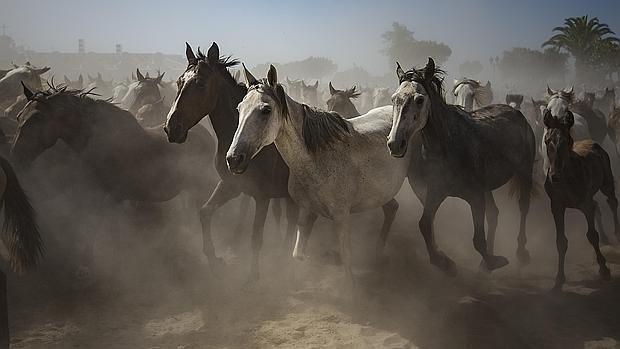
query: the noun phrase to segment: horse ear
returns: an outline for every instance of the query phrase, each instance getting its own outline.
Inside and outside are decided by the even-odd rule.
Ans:
[[[210,64],[215,64],[219,62],[220,53],[218,45],[214,42],[213,42],[207,53],[207,59]]]
[[[51,69],[50,67],[43,67],[45,68],[35,69],[34,71],[37,75],[41,75],[45,73]]]
[[[565,92],[569,94],[573,94],[574,90],[574,85],[572,85],[570,89],[571,90],[566,91],[568,90],[564,90]]]
[[[313,86],[316,90],[317,89],[319,85],[319,80],[317,80]]]
[[[63,76],[64,78],[65,85],[66,83],[67,85],[70,84],[70,80],[66,75]]]
[[[32,100],[34,95],[32,91],[31,92],[22,80],[21,83],[21,84],[23,88],[23,93],[25,97],[26,97],[28,101],[30,101]]]
[[[302,87],[304,88],[308,87],[307,86],[304,81],[303,79],[301,82]]]
[[[164,73],[158,74],[157,78],[155,80],[157,84],[160,84],[161,83],[163,78],[165,74],[165,71]]]
[[[239,81],[240,75],[240,70],[236,70],[234,73],[234,76],[233,76],[236,81]]]
[[[396,70],[397,76],[399,80],[399,81],[403,81],[403,80],[405,77],[405,73],[399,63],[400,62],[396,62],[397,67]]]
[[[197,60],[192,49],[190,45],[186,42],[186,57],[189,65],[193,65],[197,63]]]
[[[242,62],[243,71],[244,69],[244,74],[248,88],[250,86],[256,85],[258,82],[258,81],[251,73]]]
[[[291,84],[291,80],[289,80],[288,76],[286,76],[286,80],[287,84],[291,85],[289,84]]]
[[[509,95],[507,94],[505,98],[505,103],[508,104],[509,104]]]
[[[427,81],[431,81],[434,76],[435,72],[435,64],[434,60],[430,57],[429,56],[428,61],[426,67],[425,66],[424,79]]]
[[[534,101],[533,97],[530,97],[531,99],[532,104],[535,106],[536,104],[535,99]]]
[[[83,85],[83,77],[81,73],[78,78],[78,83],[79,81],[80,85]]]
[[[145,77],[145,78],[149,79],[147,78],[150,78],[149,72],[147,70]]]
[[[267,80],[270,86],[274,87],[277,86],[278,81],[277,78],[277,73],[276,68],[272,65],[271,64],[268,72],[267,79]]]
[[[487,81],[487,83],[485,87],[488,89],[492,88],[491,87],[491,85],[490,81]]]
[[[145,78],[139,70],[139,68],[137,68],[136,71],[136,75],[139,82],[141,82],[145,80]]]
[[[333,88],[331,81],[329,83],[329,87],[330,95],[332,95],[336,94],[337,90]]]
[[[549,86],[548,84],[547,87],[547,95],[549,96],[551,96],[555,95],[555,91],[552,90]]]

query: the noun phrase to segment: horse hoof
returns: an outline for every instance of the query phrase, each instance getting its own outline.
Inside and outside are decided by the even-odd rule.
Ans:
[[[437,256],[431,259],[431,264],[435,265],[441,270],[448,276],[453,277],[457,276],[457,271],[456,264],[448,257],[442,252],[438,252]]]
[[[529,251],[527,249],[523,248],[524,249],[518,249],[517,252],[517,258],[519,262],[520,265],[523,266],[527,265],[530,263],[531,259]]]
[[[605,267],[600,267],[599,272],[599,274],[601,278],[601,280],[605,281],[609,281],[611,280],[611,276],[609,268]]]
[[[498,256],[490,255],[485,260],[487,268],[491,271],[501,268],[509,264],[509,263],[508,259],[502,256]]]

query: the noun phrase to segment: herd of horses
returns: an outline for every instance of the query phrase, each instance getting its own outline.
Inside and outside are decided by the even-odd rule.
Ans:
[[[250,196],[256,203],[251,240],[252,255],[249,282],[259,280],[259,263],[264,227],[270,205],[278,224],[285,206],[287,225],[283,246],[295,259],[308,259],[307,244],[318,216],[330,219],[339,242],[339,255],[348,281],[353,284],[350,215],[381,207],[385,216],[376,241],[376,263],[384,260],[383,250],[400,204],[394,199],[406,180],[424,208],[419,225],[431,263],[448,275],[457,275],[457,265],[438,245],[433,233],[436,211],[447,197],[459,197],[469,204],[473,221],[473,246],[482,258],[481,267],[488,272],[508,265],[508,259],[493,252],[499,212],[492,191],[509,183],[517,197],[520,212],[516,256],[521,266],[530,263],[525,227],[535,182],[542,182],[550,200],[557,233],[558,267],[554,289],[560,291],[565,281],[564,262],[567,246],[564,225],[565,208],[581,209],[589,224],[586,235],[595,252],[601,278],[611,278],[598,242],[610,243],[610,237],[604,232],[599,206],[594,197],[600,190],[607,198],[614,222],[615,239],[620,239],[612,163],[602,144],[607,138],[616,146],[620,129],[620,110],[615,107],[615,89],[606,89],[602,99],[589,92],[579,101],[572,90],[547,90],[547,98],[524,103],[524,95],[508,94],[504,104],[493,104],[492,85],[466,78],[453,82],[454,105],[446,101],[443,72],[430,57],[425,67],[403,70],[397,63],[394,94],[386,87],[368,91],[354,87],[340,90],[328,83],[327,110],[321,109],[319,83],[309,84],[302,80],[280,81],[275,66],[271,66],[265,78],[257,79],[245,66],[233,72],[240,62],[222,54],[214,42],[205,54],[186,45],[187,67],[174,84],[163,81],[163,72],[152,78],[137,71],[124,82],[116,84],[88,75],[88,85],[80,74],[76,81],[64,76],[64,83],[56,85],[51,78],[45,88],[41,76],[50,69],[27,64],[0,71],[0,109],[6,110],[0,124],[5,141],[0,159],[0,196],[4,209],[4,224],[1,239],[7,248],[9,265],[20,272],[35,266],[42,255],[43,245],[32,209],[15,174],[27,173],[43,152],[53,151],[61,139],[91,171],[109,201],[166,202],[185,192],[189,208],[199,216],[202,229],[203,251],[213,272],[222,272],[226,265],[216,252],[211,233],[214,213],[233,198],[243,195],[240,214],[245,216]],[[364,107],[354,101],[364,94],[371,97]],[[200,122],[208,116],[212,132]],[[6,316],[6,285],[2,285],[4,293],[4,312]],[[233,241],[239,239],[239,229],[235,230]],[[238,81],[242,71],[245,82]]]

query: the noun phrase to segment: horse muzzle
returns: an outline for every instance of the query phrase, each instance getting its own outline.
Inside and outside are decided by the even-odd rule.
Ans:
[[[407,147],[408,145],[407,140],[403,138],[404,139],[396,140],[390,140],[388,139],[387,145],[389,149],[392,156],[397,158],[401,158],[404,157],[407,151]]]
[[[232,173],[237,175],[242,174],[246,171],[249,163],[249,157],[243,153],[233,154],[227,155],[226,159],[229,171]]]
[[[182,126],[178,124],[173,126],[172,126],[167,123],[164,127],[164,130],[167,135],[168,141],[171,143],[183,143],[186,141],[188,133],[187,131],[183,130]]]

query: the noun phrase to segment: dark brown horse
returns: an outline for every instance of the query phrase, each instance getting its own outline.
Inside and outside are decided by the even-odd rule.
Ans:
[[[144,129],[136,120],[132,114],[107,101],[90,98],[86,92],[52,88],[47,91],[33,93],[24,86],[24,93],[29,101],[18,117],[19,126],[10,152],[16,165],[26,170],[46,150],[53,147],[58,141],[62,141],[75,152],[106,195],[106,200],[159,203],[168,201],[186,192],[196,213],[206,200],[215,183],[215,176],[209,155],[213,153],[215,144],[205,128],[197,128],[191,142],[180,146],[169,144],[160,129]],[[84,261],[91,263],[94,240],[85,241]],[[103,197],[94,197],[93,200],[103,200]],[[71,159],[65,155],[59,159]]]
[[[43,252],[43,243],[35,219],[35,213],[12,167],[5,158],[0,157],[0,206],[4,212],[4,222],[0,236],[2,242],[8,251],[8,261],[11,269],[19,273],[32,269],[36,266]],[[0,348],[9,349],[9,331],[6,275],[0,270]]]
[[[394,122],[388,140],[388,146],[392,155],[398,157],[405,156],[412,137],[421,136],[424,151],[422,162],[427,191],[424,201],[424,210],[419,223],[420,230],[424,238],[431,262],[449,275],[456,275],[456,264],[439,249],[434,239],[433,224],[437,209],[448,196],[458,197],[470,203],[474,225],[474,247],[480,253],[489,271],[505,266],[509,262],[505,257],[494,255],[486,240],[484,223],[486,207],[492,197],[491,191],[505,184],[512,179],[518,193],[521,216],[518,240],[517,257],[522,264],[529,262],[529,254],[526,248],[526,220],[529,209],[533,167],[535,158],[535,146],[534,133],[522,113],[506,105],[493,105],[482,108],[471,114],[459,107],[447,104],[444,100],[442,71],[436,68],[431,58],[424,69],[404,71],[398,66],[397,73],[400,85],[393,97]]]
[[[357,91],[355,86],[345,90],[338,90],[334,88],[331,82],[329,82],[329,89],[331,97],[327,102],[328,110],[336,112],[346,119],[349,119],[361,115],[358,111],[355,106],[351,100],[359,97],[362,93]]]
[[[606,116],[599,110],[594,108],[595,94],[586,92],[584,99],[573,102],[570,107],[571,111],[582,116],[587,122],[591,138],[595,141],[602,144],[605,139],[610,133],[607,122]]]
[[[140,70],[136,68],[137,83],[131,85],[125,99],[129,100],[123,100],[123,104],[132,114],[136,115],[139,109],[144,106],[149,104],[153,104],[157,102],[163,102],[160,90],[160,85],[165,73],[159,75],[155,78],[146,77],[141,74]],[[163,124],[165,113],[162,116],[162,122],[157,125]]]
[[[599,234],[595,227],[596,204],[593,197],[599,190],[606,196],[613,215],[616,236],[620,237],[619,233],[617,211],[618,203],[615,193],[615,186],[609,156],[602,147],[590,140],[574,142],[569,130],[574,124],[573,114],[567,110],[564,115],[553,115],[553,109],[545,111],[544,123],[547,128],[544,139],[546,146],[549,167],[545,182],[545,189],[551,201],[551,207],[556,227],[556,241],[558,253],[558,269],[554,289],[560,291],[565,281],[564,264],[567,247],[567,240],[564,230],[564,216],[566,208],[574,208],[580,210],[585,216],[588,224],[587,237],[595,252],[601,278],[605,280],[610,280],[610,271],[606,265],[606,261],[599,248]]]
[[[234,175],[229,172],[226,162],[226,154],[237,128],[239,116],[237,106],[248,90],[244,85],[238,84],[227,68],[237,65],[237,61],[226,58],[221,58],[217,44],[213,43],[205,56],[199,50],[196,56],[190,46],[186,43],[187,70],[177,79],[178,94],[168,115],[165,129],[169,142],[182,143],[187,139],[187,132],[203,118],[208,115],[218,139],[217,153],[215,157],[215,165],[220,177],[217,187],[200,213],[203,231],[203,249],[212,266],[222,265],[221,261],[216,255],[211,236],[211,219],[216,210],[230,200],[243,193],[254,198],[256,206],[252,238],[252,246],[253,254],[250,281],[258,280],[258,258],[262,243],[263,230],[270,200],[280,198],[290,198],[288,192],[288,182],[289,170],[274,145],[266,147],[257,155],[255,160],[243,175]],[[288,226],[286,237],[286,247],[292,246],[292,239],[297,219],[297,207],[290,199],[287,205]]]

